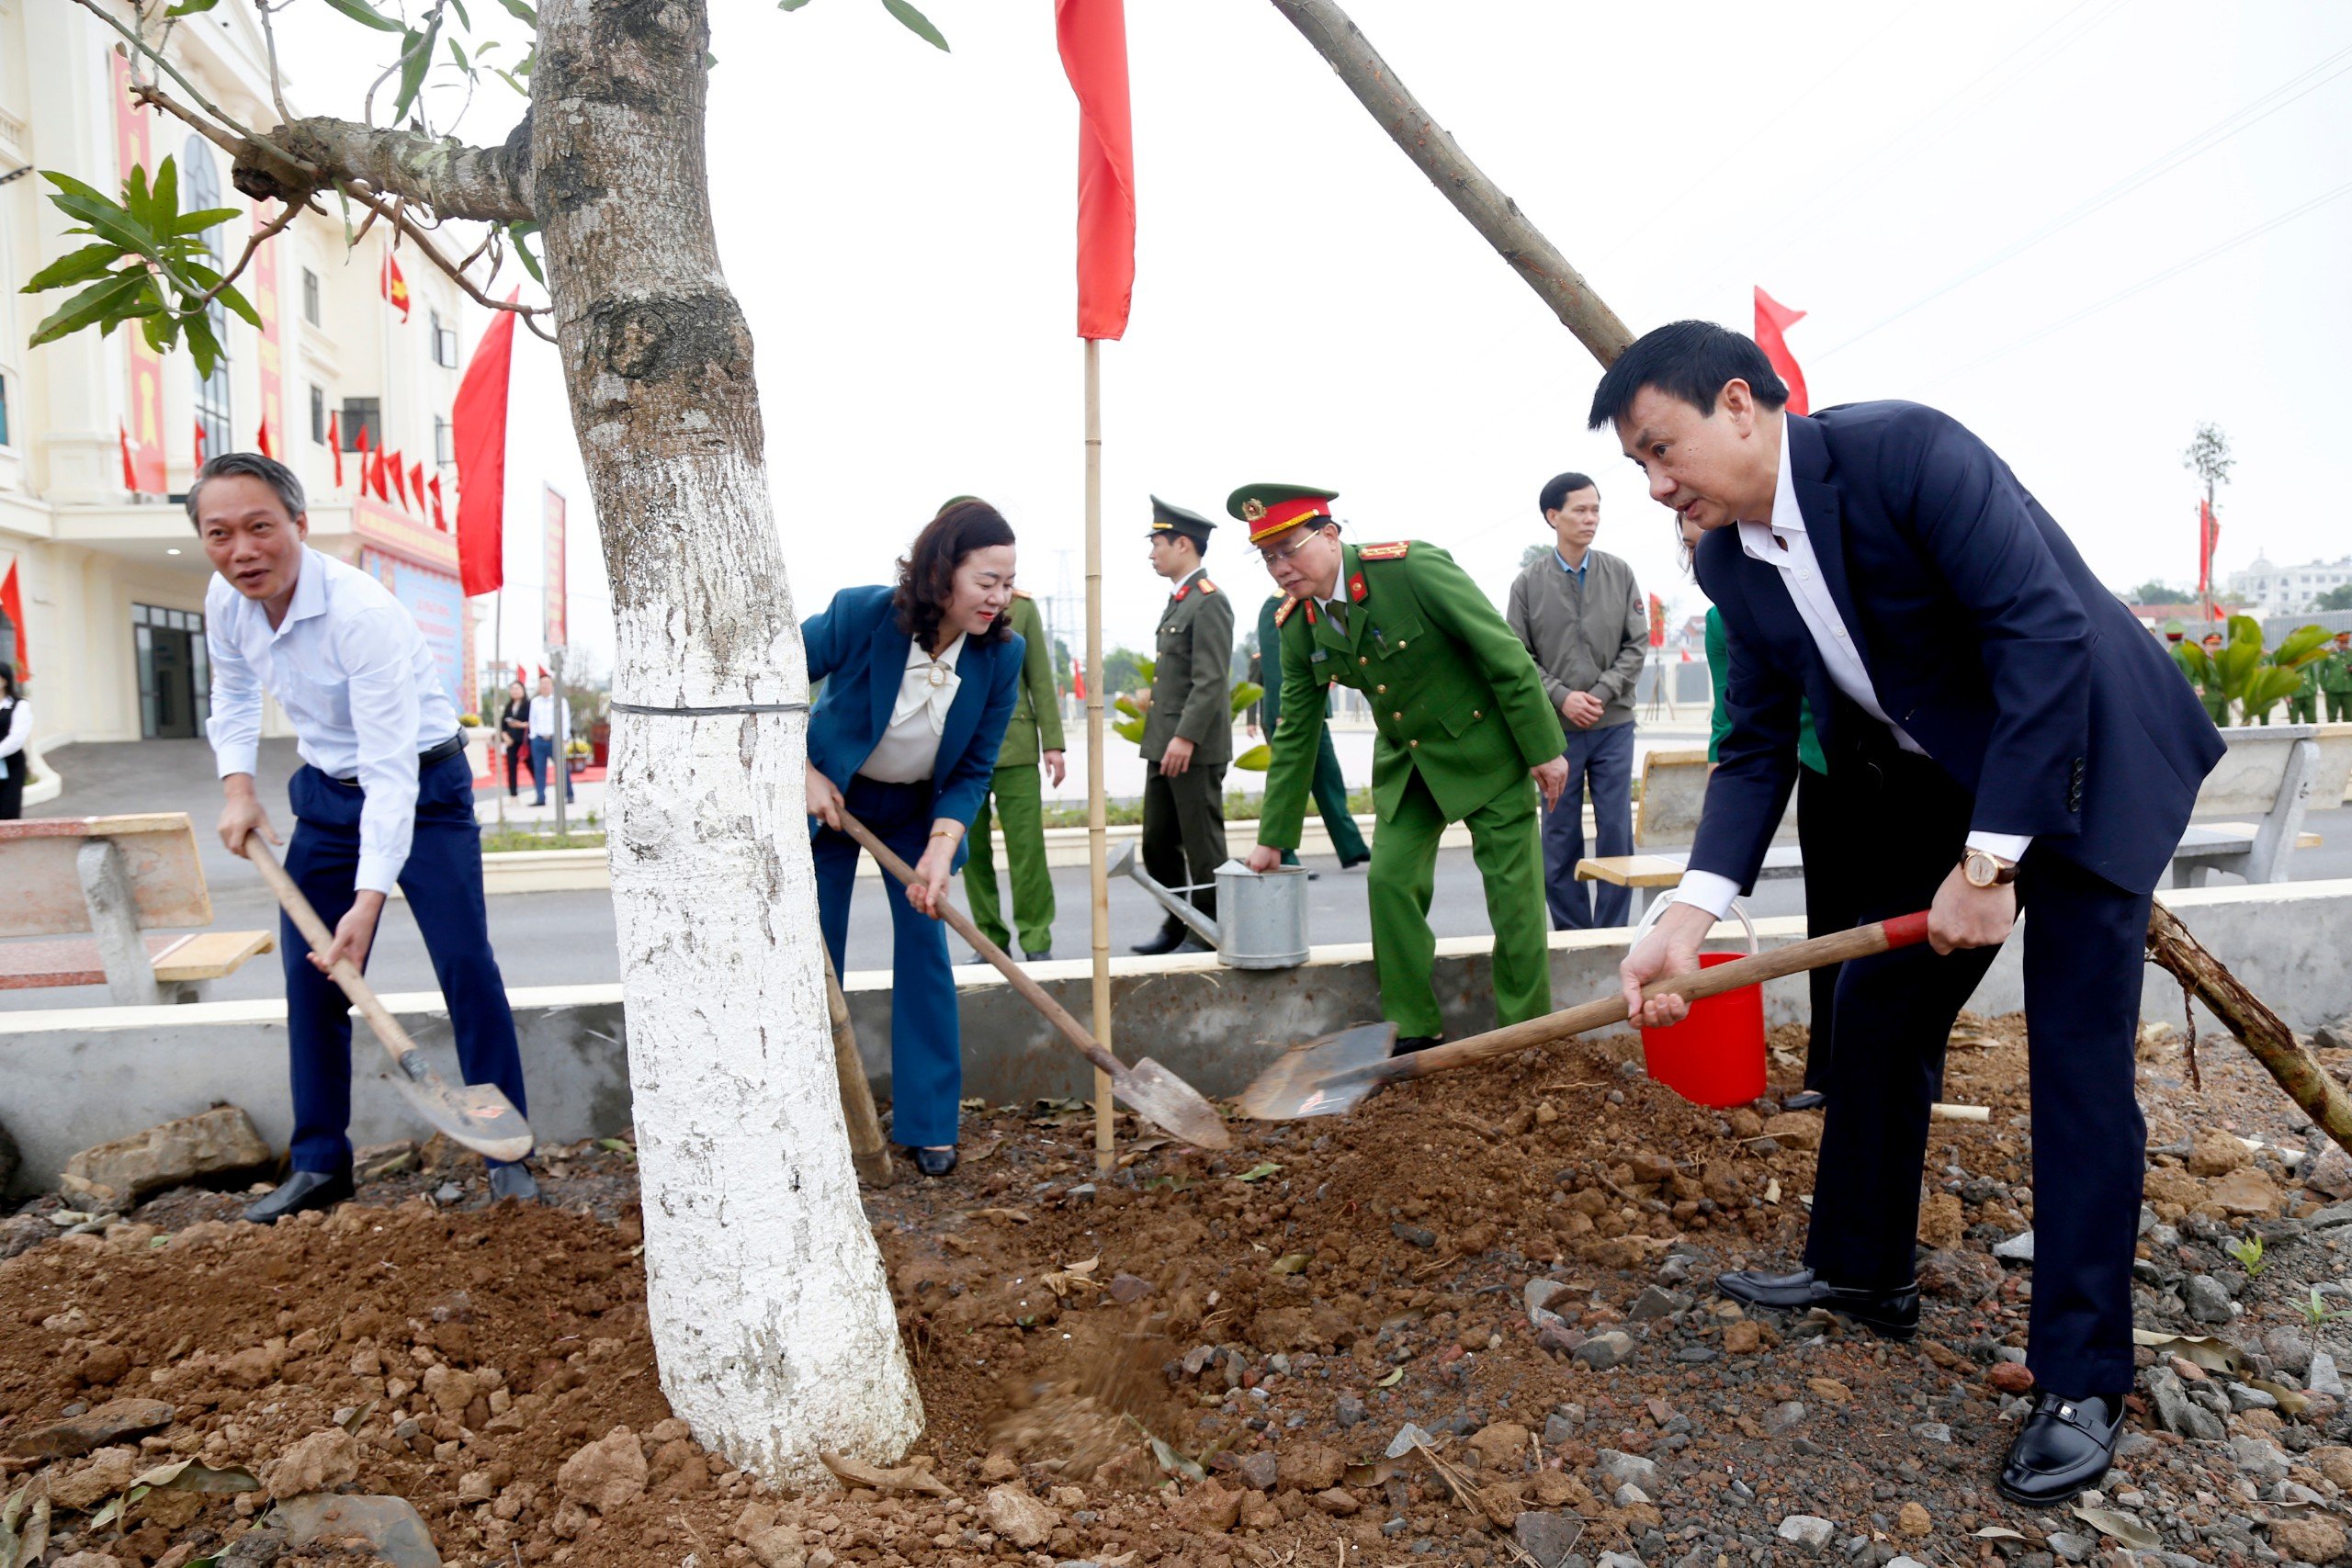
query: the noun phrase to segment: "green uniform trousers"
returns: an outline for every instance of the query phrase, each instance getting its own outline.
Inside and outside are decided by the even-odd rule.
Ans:
[[[2218,728],[2230,728],[2232,723],[2230,700],[2224,695],[2215,694],[2202,695],[2202,700],[2209,716]]]
[[[1140,853],[1148,874],[1170,891],[1189,886],[1199,889],[1189,896],[1193,906],[1213,922],[1216,918],[1216,871],[1228,858],[1224,814],[1225,764],[1204,764],[1196,761],[1173,778],[1161,773],[1158,762],[1147,762]]]
[[[1435,939],[1428,920],[1441,837],[1448,822],[1417,768],[1408,781],[1395,815],[1377,823],[1366,884],[1383,1013],[1402,1036],[1434,1036],[1444,1031],[1433,984]],[[1499,1026],[1544,1016],[1552,1010],[1548,960],[1548,913],[1545,902],[1538,792],[1532,779],[1523,779],[1466,817],[1494,937],[1491,982]]]
[[[2340,692],[2330,691],[2324,693],[2329,723],[2352,720],[2352,692]]]
[[[1005,834],[1012,902],[1023,955],[1049,952],[1057,905],[1043,838],[1041,769],[1034,764],[999,765],[993,776],[990,792]],[[969,851],[963,873],[965,897],[976,926],[1000,947],[1011,948],[1010,934],[1002,916],[993,857],[989,796],[984,795],[968,835]]]
[[[2317,724],[2317,694],[2299,693],[2287,698],[2288,722],[2291,724]]]
[[[1319,754],[1311,780],[1311,795],[1343,867],[1369,860],[1370,853],[1349,809],[1348,792],[1329,728],[1320,736]],[[1295,866],[1300,863],[1295,851],[1283,851],[1281,863]]]

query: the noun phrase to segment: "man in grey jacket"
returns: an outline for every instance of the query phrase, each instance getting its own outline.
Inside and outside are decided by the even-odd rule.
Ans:
[[[1568,785],[1544,814],[1546,897],[1555,930],[1623,926],[1629,914],[1630,889],[1606,883],[1592,890],[1575,877],[1576,865],[1585,853],[1582,815],[1588,784],[1595,811],[1598,856],[1627,855],[1633,851],[1630,792],[1634,688],[1647,651],[1648,626],[1645,602],[1627,562],[1590,547],[1600,523],[1600,499],[1594,480],[1578,472],[1557,475],[1544,487],[1538,502],[1555,545],[1521,571],[1510,591],[1506,618],[1537,663],[1547,693],[1565,720]]]

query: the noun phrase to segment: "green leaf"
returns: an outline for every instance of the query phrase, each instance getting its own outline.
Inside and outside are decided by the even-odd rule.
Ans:
[[[232,285],[222,288],[216,297],[218,302],[259,331],[262,324],[256,308]]]
[[[1404,1368],[1400,1366],[1391,1371],[1387,1375],[1377,1381],[1374,1386],[1385,1388],[1393,1386],[1401,1382],[1404,1375]]]
[[[1156,660],[1151,659],[1139,658],[1135,660],[1139,679],[1148,684],[1156,681]]]
[[[1235,1179],[1245,1183],[1254,1183],[1277,1173],[1283,1168],[1278,1163],[1264,1160]]]
[[[400,88],[390,117],[396,121],[401,119],[417,98],[431,65],[441,25],[441,17],[436,13],[426,30],[421,35],[413,32],[403,35],[408,44],[404,50]]]
[[[1114,724],[1110,727],[1114,732],[1133,744],[1140,745],[1144,737],[1145,726],[1143,719],[1138,718]]]
[[[538,226],[535,223],[511,222],[506,227],[506,232],[518,258],[534,281],[545,287],[545,276],[538,260],[533,254],[527,243],[529,236],[537,232]]]
[[[117,1496],[108,1500],[89,1520],[89,1529],[96,1530],[113,1522],[121,1516],[124,1506],[124,1497]]]
[[[1229,710],[1232,716],[1238,717],[1252,704],[1258,701],[1263,694],[1264,688],[1261,684],[1244,680],[1235,685],[1230,695]]]
[[[178,342],[179,318],[159,309],[144,312],[142,334],[148,345],[158,353],[168,352]]]
[[[512,15],[536,30],[538,24],[536,9],[527,0],[501,0],[502,5]]]
[[[177,4],[165,12],[166,20],[209,11],[218,4],[220,0],[180,0]]]
[[[597,1147],[623,1156],[633,1161],[636,1157],[636,1150],[627,1143],[616,1137],[606,1137],[596,1141]]]
[[[2272,656],[2273,661],[2282,667],[2298,668],[2322,653],[2333,634],[2318,625],[2310,625],[2297,629],[2285,639]]]
[[[462,28],[470,34],[471,25],[469,16],[461,0],[449,0],[449,4],[456,13]]]
[[[239,209],[232,208],[218,208],[199,210],[181,215],[168,225],[168,231],[175,237],[200,235],[203,231],[237,217]]]
[[[448,41],[448,49],[454,62],[460,73],[470,75],[472,71],[462,45],[458,39],[452,37]]]
[[[1141,718],[1143,712],[1131,697],[1123,694],[1114,699],[1113,705],[1115,711],[1130,717]]]
[[[1235,758],[1231,765],[1243,771],[1255,772],[1264,772],[1270,769],[1272,756],[1270,744],[1262,742],[1250,748]]]
[[[154,235],[134,218],[130,209],[92,193],[63,191],[51,197],[52,205],[86,225],[85,231],[118,244],[122,249],[151,256],[159,249]]]
[[[786,12],[791,12],[801,8],[808,4],[809,0],[778,0],[778,10]]]
[[[905,0],[882,0],[883,6],[890,15],[916,35],[943,51],[949,51],[948,41],[924,15]]]
[[[108,329],[135,313],[126,307],[134,302],[150,276],[143,268],[131,267],[111,275],[74,296],[36,327],[28,345],[36,347],[62,338],[95,323],[104,323]]]
[[[213,332],[208,313],[199,311],[183,316],[181,320],[199,378],[209,379],[223,355],[223,350]]]
[[[327,4],[348,18],[380,31],[394,33],[400,33],[405,30],[401,23],[386,17],[361,0],[326,0]]]
[[[38,272],[19,290],[28,294],[88,280],[109,269],[127,254],[121,248],[109,243],[100,242],[85,247],[62,258]]]

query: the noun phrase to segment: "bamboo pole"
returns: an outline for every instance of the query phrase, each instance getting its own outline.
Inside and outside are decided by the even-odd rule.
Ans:
[[[1102,562],[1101,498],[1100,341],[1084,339],[1084,470],[1089,857],[1091,896],[1091,990],[1093,1037],[1104,1051],[1113,1051],[1107,856],[1107,813],[1104,778],[1105,727],[1102,670]],[[1111,1077],[1098,1066],[1094,1073],[1095,1151],[1097,1174],[1107,1177],[1114,1168]]]

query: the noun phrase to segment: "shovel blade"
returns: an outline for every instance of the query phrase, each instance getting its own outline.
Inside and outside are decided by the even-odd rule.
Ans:
[[[1140,1059],[1113,1078],[1114,1095],[1141,1117],[1171,1136],[1193,1146],[1220,1150],[1230,1146],[1230,1135],[1218,1111],[1190,1084],[1150,1058]]]
[[[1285,1120],[1311,1116],[1344,1114],[1379,1089],[1385,1080],[1363,1070],[1390,1057],[1396,1036],[1394,1023],[1361,1025],[1292,1047],[1267,1068],[1236,1100],[1241,1114],[1256,1120]]]
[[[484,1084],[453,1088],[434,1076],[413,1082],[395,1072],[384,1075],[426,1123],[462,1145],[494,1160],[510,1162],[524,1159],[535,1145],[535,1136],[522,1114],[495,1085]]]

